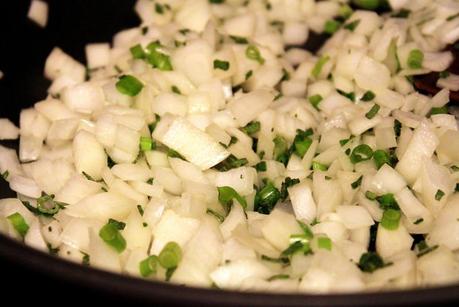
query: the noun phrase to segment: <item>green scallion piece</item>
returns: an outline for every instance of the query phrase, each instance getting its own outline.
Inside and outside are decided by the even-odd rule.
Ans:
[[[375,10],[382,4],[380,3],[384,1],[378,0],[353,0],[352,3],[356,6],[363,9],[368,10]]]
[[[10,222],[16,231],[24,238],[28,231],[30,227],[29,226],[22,215],[18,212],[16,212],[8,216],[7,217],[7,218]]]
[[[139,94],[141,90],[142,90],[144,86],[138,79],[133,76],[129,75],[124,75],[119,78],[119,79],[116,84],[116,87],[119,92],[125,95],[133,97]]]
[[[316,95],[310,96],[308,99],[310,103],[314,106],[314,108],[318,110],[319,109],[319,105],[320,103],[323,99],[321,95],[317,94]]]
[[[179,245],[175,242],[168,242],[163,248],[158,257],[159,264],[163,267],[163,268],[168,269],[176,268],[181,260],[182,258],[182,251]]]
[[[377,195],[373,192],[370,191],[366,191],[365,196],[368,199],[373,201],[377,199]]]
[[[375,117],[379,111],[380,110],[380,106],[378,104],[374,104],[372,108],[365,114],[365,116],[367,119],[371,119]]]
[[[231,207],[231,206],[233,199],[236,199],[241,206],[245,209],[247,208],[247,203],[244,197],[243,197],[235,190],[232,187],[228,186],[223,186],[221,187],[217,187],[218,191],[218,199],[220,203],[227,209],[228,212]]]
[[[279,162],[282,162],[286,166],[290,157],[288,144],[286,140],[286,139],[281,136],[277,136],[273,139],[274,145],[274,159]]]
[[[331,250],[332,248],[332,242],[330,238],[326,237],[319,237],[317,243],[318,243],[318,247],[322,249]]]
[[[260,131],[261,127],[261,125],[259,121],[254,121],[249,123],[244,127],[240,129],[249,136],[254,134]]]
[[[360,21],[360,19],[356,19],[358,20],[355,20],[344,25],[343,28],[348,30],[352,32],[353,32],[358,25],[359,25]]]
[[[226,71],[230,68],[230,63],[228,61],[224,61],[216,59],[216,60],[213,61],[213,67],[214,69],[218,69]]]
[[[377,168],[378,169],[379,169],[385,164],[391,165],[391,159],[389,153],[383,150],[376,150],[373,155],[373,159]]]
[[[160,70],[165,71],[169,71],[173,70],[173,68],[169,56],[157,50],[162,46],[159,43],[155,42],[152,43],[150,43],[147,47],[148,52],[146,57],[148,62],[154,67],[159,69]]]
[[[300,130],[298,130],[293,142],[294,152],[295,154],[301,158],[303,158],[306,153],[310,147],[313,141],[304,131]]]
[[[267,279],[268,282],[276,280],[285,279],[289,279],[290,277],[289,275],[285,274],[277,274],[272,276]]]
[[[383,215],[381,221],[381,226],[388,230],[395,230],[398,228],[401,216],[401,214],[400,210],[390,209],[388,209],[383,212]]]
[[[248,42],[247,38],[243,37],[235,36],[230,36],[231,39],[237,44],[248,44]]]
[[[108,221],[108,223],[115,225],[118,230],[122,230],[126,227],[126,223],[110,218]]]
[[[446,106],[442,106],[444,107],[433,107],[430,112],[430,115],[443,114],[448,114],[448,107]]]
[[[352,189],[356,189],[361,185],[363,177],[363,175],[359,177],[356,181],[351,184]]]
[[[358,265],[361,271],[371,273],[378,269],[379,269],[385,266],[383,259],[375,252],[368,252],[361,255]]]
[[[438,189],[435,195],[435,200],[440,201],[443,197],[445,194],[445,192],[441,191],[443,190]]]
[[[354,164],[371,159],[373,155],[373,151],[369,145],[366,144],[362,144],[357,146],[352,150],[350,157],[351,162]]]
[[[309,226],[303,222],[297,220],[298,223],[303,231],[303,235],[309,240],[313,238],[313,233]]]
[[[361,101],[367,102],[373,100],[375,98],[375,94],[371,91],[366,91],[368,92],[365,92],[361,99]]]
[[[102,240],[119,253],[123,252],[125,250],[126,246],[126,242],[124,238],[121,234],[116,225],[112,223],[108,223],[102,227],[99,232],[99,236]]]
[[[311,73],[313,77],[317,79],[321,72],[324,65],[330,60],[330,56],[326,55],[325,55],[321,57],[320,57],[313,68]]]
[[[313,161],[312,164],[312,169],[316,171],[327,171],[328,167],[328,166],[325,165],[318,162]]]
[[[140,141],[140,147],[141,151],[150,151],[154,149],[155,149],[156,145],[152,138],[148,137],[141,136]]]
[[[263,214],[269,214],[273,209],[281,197],[280,191],[269,181],[261,190],[257,191],[255,197],[254,206],[256,211]]]
[[[351,7],[347,4],[342,4],[344,5],[341,5],[338,12],[339,16],[343,18],[343,19],[347,19],[348,18],[352,15],[353,11]]]
[[[143,48],[140,44],[138,44],[130,48],[130,51],[134,59],[144,59],[146,55],[146,54]]]
[[[407,63],[408,67],[412,69],[418,69],[422,68],[423,58],[424,60],[424,55],[422,51],[418,49],[414,49],[412,50],[411,50],[408,56]]]
[[[157,270],[158,262],[158,257],[154,255],[151,255],[139,263],[139,270],[142,277],[147,277],[153,274],[156,274]]]
[[[324,26],[324,32],[331,35],[332,34],[333,34],[337,31],[338,31],[341,26],[341,22],[340,22],[336,20],[332,19],[327,21],[326,22]]]
[[[214,217],[221,223],[223,223],[225,219],[225,217],[214,210],[213,210],[209,208],[206,211],[206,213]]]
[[[254,45],[250,45],[246,48],[246,52],[245,53],[247,57],[248,58],[252,60],[257,61],[260,65],[264,64],[265,60],[261,55],[261,54],[258,48]]]
[[[262,161],[258,163],[255,166],[256,171],[259,172],[265,172],[267,170],[267,166],[266,161]]]
[[[375,199],[377,200],[379,204],[381,209],[385,210],[389,209],[400,210],[399,206],[393,194],[392,193],[388,193],[381,196],[379,196]]]

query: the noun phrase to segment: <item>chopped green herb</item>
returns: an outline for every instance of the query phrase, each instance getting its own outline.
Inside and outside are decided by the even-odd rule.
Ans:
[[[261,259],[265,261],[274,262],[272,263],[288,264],[290,263],[289,259],[285,257],[275,258],[264,255],[261,255]]]
[[[231,39],[237,44],[248,44],[248,40],[246,38],[237,36],[230,36]]]
[[[321,72],[324,65],[330,60],[330,56],[326,55],[320,57],[313,68],[311,72],[312,76],[317,79],[319,76]]]
[[[149,124],[148,127],[151,135],[153,133],[156,127],[160,120],[161,119],[159,115],[155,114],[155,121]]]
[[[138,95],[143,88],[144,86],[138,79],[133,76],[129,75],[124,75],[119,78],[119,79],[116,84],[116,87],[119,92],[125,95],[133,97],[134,96]]]
[[[213,61],[213,67],[214,69],[218,69],[226,71],[230,68],[230,63],[228,61],[224,61],[216,59],[216,60]]]
[[[165,281],[170,281],[171,278],[173,274],[177,268],[175,267],[173,268],[167,269],[165,275]]]
[[[256,211],[263,214],[269,214],[273,209],[277,203],[281,196],[280,191],[269,181],[262,189],[258,190],[255,196],[254,205]]]
[[[281,256],[286,257],[292,256],[293,255],[298,252],[302,252],[305,255],[312,254],[312,250],[310,247],[309,243],[303,243],[300,241],[295,241],[294,243],[290,244],[288,248],[283,251],[282,250]]]
[[[18,212],[16,212],[6,217],[10,222],[16,231],[18,233],[24,238],[30,228],[23,216]]]
[[[288,71],[284,68],[282,69],[283,75],[280,81],[280,82],[285,81],[291,80],[290,79],[290,75]]]
[[[177,267],[182,258],[182,251],[179,245],[175,242],[168,242],[163,248],[158,257],[158,261],[161,266],[166,269],[170,269],[175,268]]]
[[[255,165],[255,170],[256,168],[257,172],[265,172],[267,170],[267,166],[266,161],[262,161],[260,162]]]
[[[429,247],[425,241],[421,241],[416,245],[418,252],[417,256],[418,258],[423,256],[433,251],[438,248],[438,245],[433,246]]]
[[[341,22],[337,21],[338,20],[330,19],[332,20],[327,20],[324,26],[324,32],[331,35],[332,34],[333,34],[337,31],[338,31],[341,26]]]
[[[376,200],[377,196],[374,192],[368,191],[366,191],[365,196],[368,199],[373,201]]]
[[[317,94],[316,95],[310,96],[308,99],[310,103],[314,106],[314,108],[318,110],[320,108],[318,108],[320,103],[323,99],[321,95]]]
[[[379,204],[381,209],[385,210],[389,209],[400,210],[399,206],[393,194],[392,193],[388,193],[381,196],[376,197],[376,201],[377,200]]]
[[[375,98],[375,94],[371,91],[366,91],[368,92],[365,92],[361,99],[362,101],[367,102],[373,100]]]
[[[318,240],[318,247],[322,249],[331,250],[332,248],[332,242],[330,238],[326,237],[319,237]]]
[[[365,144],[363,144],[356,146],[352,151],[350,158],[351,162],[354,164],[371,159],[373,155],[373,151],[369,145]]]
[[[406,18],[410,15],[411,11],[406,9],[401,9],[400,11],[396,12],[394,12],[391,16],[391,17],[396,18]]]
[[[227,171],[231,169],[241,167],[247,164],[248,164],[248,160],[246,158],[238,159],[233,155],[230,155],[229,157],[215,166],[216,169],[223,172],[223,171]]]
[[[162,46],[159,43],[155,42],[152,43],[150,43],[147,47],[148,52],[146,57],[148,62],[155,68],[157,68],[160,70],[165,71],[169,71],[173,70],[173,68],[169,56],[157,50]]]
[[[356,93],[352,92],[347,93],[339,89],[337,89],[337,92],[341,95],[345,97],[354,102],[355,102],[355,94]]]
[[[383,212],[383,215],[380,223],[383,228],[390,230],[395,230],[398,228],[401,216],[400,210],[390,209],[388,209]]]
[[[241,206],[245,209],[247,208],[247,203],[244,197],[243,197],[235,190],[231,187],[227,186],[222,186],[224,187],[217,187],[218,191],[218,198],[219,202],[223,205],[225,209],[229,212],[234,198],[235,199],[236,199]]]
[[[301,221],[297,220],[298,224],[299,224],[303,231],[303,235],[309,240],[313,238],[313,233],[309,226]]]
[[[356,6],[363,9],[368,10],[374,10],[379,7],[382,1],[378,0],[353,0],[352,3]]]
[[[360,19],[356,19],[358,20],[355,20],[351,22],[344,25],[343,28],[348,30],[352,32],[353,32],[358,25],[359,25],[360,21]]]
[[[116,225],[112,223],[108,223],[100,229],[99,234],[100,238],[111,247],[119,253],[123,252],[125,250],[126,246],[126,241],[119,231]]]
[[[82,265],[85,266],[89,266],[90,264],[90,255],[84,252],[80,251],[81,254],[83,255],[82,260]]]
[[[164,13],[164,9],[163,5],[162,5],[159,3],[155,3],[155,12],[159,14],[163,14]]]
[[[346,19],[348,18],[352,15],[353,11],[351,7],[347,4],[344,4],[340,6],[338,14],[340,14],[338,15],[344,19]]]
[[[143,48],[140,44],[138,44],[130,48],[130,51],[134,59],[144,59],[146,55],[146,54]]]
[[[156,148],[156,144],[153,140],[152,138],[148,137],[141,136],[140,141],[140,150],[143,151],[150,151]]]
[[[391,166],[391,158],[389,154],[386,151],[382,150],[376,150],[373,155],[373,159],[377,168],[378,169],[379,169],[385,164],[387,164]]]
[[[253,74],[253,71],[251,70],[250,70],[245,74],[245,78],[246,82]]]
[[[375,117],[379,111],[380,110],[380,106],[378,104],[374,104],[372,108],[365,114],[365,116],[367,119],[371,119]]]
[[[144,210],[142,206],[141,205],[137,205],[137,209],[140,215],[143,216],[144,214]]]
[[[343,146],[347,144],[350,140],[351,139],[343,139],[339,141],[340,145]]]
[[[170,148],[168,148],[167,152],[167,156],[171,158],[178,158],[184,160],[185,160],[183,156],[181,154],[174,150]]]
[[[171,85],[171,91],[176,94],[180,95],[182,94],[180,90],[177,86],[173,85],[172,87]]]
[[[252,135],[256,133],[261,130],[261,125],[259,121],[253,121],[249,123],[244,127],[240,129],[245,133],[249,135]]]
[[[294,151],[293,151],[295,154],[301,158],[303,158],[306,153],[311,145],[313,141],[309,136],[313,133],[311,129],[305,130],[307,131],[298,130],[293,142]]]
[[[425,220],[423,218],[421,218],[417,219],[417,220],[412,223],[416,225],[423,223],[422,222]]]
[[[157,270],[158,262],[158,258],[156,255],[152,255],[143,260],[139,263],[139,270],[142,277],[147,277],[153,274],[156,274]]]
[[[449,71],[443,71],[439,73],[439,78],[445,78],[449,77],[450,74]]]
[[[359,267],[361,271],[371,273],[378,269],[383,268],[385,265],[383,259],[375,252],[367,252],[363,254],[362,254],[359,261],[358,267]]]
[[[448,114],[448,107],[446,106],[442,106],[444,107],[433,107],[430,112],[430,115],[443,114]]]
[[[288,195],[288,188],[297,184],[300,183],[300,180],[296,178],[293,179],[289,177],[286,177],[284,182],[282,183],[281,188],[280,194],[280,198],[282,201],[286,200],[286,199]]]
[[[394,125],[394,131],[396,136],[399,137],[401,133],[401,126],[402,126],[401,122],[396,119],[395,118]]]
[[[312,164],[312,169],[316,171],[327,171],[328,167],[328,166],[325,165],[318,162],[313,161]]]
[[[126,224],[126,223],[118,221],[114,219],[110,218],[108,221],[108,223],[115,225],[118,230],[123,230],[125,228]]]
[[[276,136],[273,141],[274,143],[274,159],[277,161],[282,162],[286,166],[290,157],[288,150],[288,145],[286,139],[281,136]]]
[[[213,210],[209,208],[206,211],[206,213],[214,217],[221,223],[223,223],[225,219],[225,217],[220,214],[214,210]]]
[[[352,189],[356,189],[361,185],[363,177],[363,175],[359,177],[356,181],[351,184]]]
[[[248,58],[252,60],[257,61],[260,65],[264,64],[265,60],[261,55],[261,54],[258,48],[254,45],[250,45],[246,48],[246,52],[245,53],[247,57]]]
[[[442,190],[438,189],[435,195],[435,200],[440,201],[443,197],[445,194]]]
[[[210,3],[215,4],[221,4],[225,2],[225,0],[209,0]]]
[[[407,63],[408,67],[412,69],[418,69],[422,68],[423,58],[424,60],[424,55],[422,51],[418,49],[414,49],[412,50],[411,50],[408,56]]]

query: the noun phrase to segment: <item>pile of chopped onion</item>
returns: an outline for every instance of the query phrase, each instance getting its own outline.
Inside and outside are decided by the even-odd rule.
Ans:
[[[6,119],[0,119],[0,139],[19,139],[19,153],[0,145],[0,172],[18,198],[0,199],[0,231],[29,245],[79,263],[143,278],[187,285],[241,290],[324,293],[429,286],[459,281],[459,133],[455,116],[448,114],[449,90],[459,90],[459,77],[446,71],[454,57],[445,47],[459,39],[459,4],[455,1],[387,1],[393,10],[378,14],[372,11],[383,1],[285,0],[244,1],[240,0],[139,0],[134,8],[142,20],[141,26],[116,33],[112,43],[89,44],[86,48],[87,67],[56,47],[45,63],[45,74],[52,82],[48,98],[20,112],[20,129]],[[412,77],[437,71],[442,90],[432,97],[415,91]],[[327,33],[330,37],[316,54],[298,47],[308,41],[309,32]]]

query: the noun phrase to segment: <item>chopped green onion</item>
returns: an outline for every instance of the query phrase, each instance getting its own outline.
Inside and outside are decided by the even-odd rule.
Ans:
[[[237,44],[248,44],[248,40],[244,37],[234,36],[230,36],[231,39]]]
[[[380,0],[354,0],[352,1],[354,5],[360,8],[368,10],[374,10],[379,7],[382,1]]]
[[[219,201],[227,210],[229,213],[233,199],[236,199],[241,206],[245,209],[247,208],[247,203],[244,197],[243,197],[235,190],[231,187],[227,186],[222,186],[224,187],[217,187],[218,191],[218,199]]]
[[[418,69],[422,68],[422,64],[424,57],[424,55],[422,51],[418,49],[414,49],[412,50],[411,50],[408,56],[407,63],[408,67],[412,69]]]
[[[332,248],[332,242],[330,238],[326,237],[319,237],[318,240],[318,247],[322,249],[331,250]]]
[[[156,127],[160,120],[161,119],[159,115],[155,114],[155,121],[149,124],[148,127],[151,135],[153,133]]]
[[[382,150],[376,150],[373,155],[373,159],[376,165],[377,169],[379,169],[385,164],[391,165],[391,160],[390,156],[386,151]]]
[[[247,134],[250,135],[257,133],[261,129],[261,125],[259,121],[253,121],[255,122],[251,122],[244,127],[240,129],[242,130],[242,131]]]
[[[274,275],[268,278],[267,281],[271,281],[283,279],[289,279],[290,277],[289,275],[285,274],[276,274],[278,275]]]
[[[385,194],[376,198],[381,208],[381,209],[385,210],[390,209],[398,210],[400,209],[398,204],[393,194],[392,193],[389,193]]]
[[[263,188],[256,193],[254,203],[255,211],[264,214],[269,214],[273,209],[279,200],[281,196],[280,191],[269,181]]]
[[[338,13],[343,19],[347,19],[348,18],[352,15],[353,11],[351,7],[347,4],[342,4],[339,9],[339,13]]]
[[[309,136],[309,131],[306,131],[298,130],[293,142],[294,150],[295,154],[301,158],[303,158],[306,153],[311,145],[313,141]]]
[[[442,106],[444,107],[433,107],[430,112],[430,115],[443,114],[448,114],[448,107],[446,106]]]
[[[377,195],[373,192],[370,191],[366,191],[365,196],[368,199],[373,201],[377,199]]]
[[[286,257],[292,256],[293,255],[298,252],[303,252],[304,255],[312,254],[312,250],[310,247],[309,243],[303,243],[300,241],[295,241],[294,243],[290,244],[290,246],[281,253],[281,256]]]
[[[119,230],[123,230],[125,228],[126,224],[126,223],[110,218],[108,221],[108,223],[112,224]]]
[[[369,145],[365,144],[363,144],[356,146],[352,151],[350,158],[351,162],[354,164],[371,159],[373,155],[373,151]]]
[[[318,110],[319,109],[318,107],[320,103],[323,99],[321,95],[317,94],[316,95],[310,96],[308,99],[310,103],[314,106],[314,108]]]
[[[49,217],[51,217],[57,213],[61,209],[65,209],[65,208],[68,204],[61,202],[54,201],[54,195],[49,195],[43,192],[41,198],[40,196],[37,200],[37,208],[36,212],[32,212],[37,215],[41,215]]]
[[[137,209],[140,215],[143,216],[144,214],[144,210],[142,206],[141,205],[137,205]]]
[[[130,48],[130,51],[134,59],[144,59],[146,55],[146,54],[143,48],[140,44],[138,44]]]
[[[363,175],[359,177],[356,181],[351,184],[352,189],[356,189],[361,185],[363,177]]]
[[[355,102],[355,94],[354,92],[350,92],[348,93],[343,91],[339,89],[337,89],[337,92],[341,95],[345,97],[354,102]]]
[[[401,122],[396,119],[395,118],[394,125],[394,132],[397,137],[399,137],[401,133],[401,126],[402,126]]]
[[[163,268],[168,269],[176,268],[182,258],[182,251],[179,245],[175,242],[168,242],[163,248],[158,257],[159,264],[160,264]]]
[[[438,245],[433,246],[429,247],[425,241],[420,241],[416,246],[418,250],[417,258],[418,256],[418,258],[423,256],[433,251],[438,248]]]
[[[1,175],[1,176],[5,181],[7,179],[9,175],[9,171],[7,170],[5,170]]]
[[[333,34],[337,31],[338,31],[341,26],[341,22],[340,22],[336,20],[332,19],[327,21],[326,22],[324,26],[324,32],[331,35],[332,34]]]
[[[383,268],[385,265],[383,259],[375,252],[367,252],[363,254],[362,254],[359,261],[358,266],[359,267],[361,271],[371,273],[378,269]]]
[[[328,167],[328,166],[325,165],[318,162],[313,161],[312,164],[312,169],[314,170],[323,171],[327,171]]]
[[[171,85],[171,91],[176,94],[180,95],[182,94],[180,90],[177,86],[173,85],[172,87]]]
[[[108,223],[102,227],[99,232],[99,235],[102,240],[114,249],[119,253],[123,252],[125,250],[126,246],[126,242],[124,238],[121,234],[116,225],[112,223]]]
[[[252,60],[257,61],[260,65],[264,64],[265,60],[261,55],[261,54],[258,48],[254,45],[250,45],[246,48],[246,52],[245,53],[247,57],[248,58]]]
[[[119,79],[116,84],[116,87],[119,92],[125,95],[133,97],[134,96],[138,95],[143,88],[144,86],[138,79],[133,76],[129,75],[124,75],[119,78]]]
[[[155,149],[156,145],[154,141],[150,137],[146,137],[142,136],[140,139],[140,147],[141,151],[150,151],[154,149]]]
[[[251,70],[250,70],[245,74],[245,78],[246,82],[253,74],[253,71]]]
[[[240,167],[245,165],[248,164],[248,160],[246,158],[238,159],[233,155],[230,155],[229,157],[220,163],[216,166],[214,167],[220,171],[227,171],[231,169]]]
[[[301,221],[297,220],[298,224],[299,224],[303,231],[303,235],[308,239],[312,239],[313,237],[313,233],[309,226]]]
[[[83,255],[82,260],[82,265],[85,266],[89,266],[90,264],[90,255],[84,252],[80,251],[81,254]]]
[[[343,139],[339,141],[340,145],[343,146],[347,144],[350,140],[351,139]]]
[[[218,69],[226,71],[230,68],[230,63],[228,61],[224,61],[216,59],[216,60],[213,61],[213,67],[214,69]]]
[[[164,13],[164,9],[163,5],[159,4],[160,3],[155,3],[155,12],[159,14],[163,14]]]
[[[401,215],[400,210],[390,209],[388,209],[383,212],[383,215],[381,221],[381,226],[389,230],[395,230],[398,228]]]
[[[14,228],[21,236],[21,237],[25,237],[30,227],[29,226],[23,217],[20,213],[17,212],[7,216],[7,218],[10,222]]]
[[[155,42],[152,43],[150,43],[147,47],[148,52],[147,55],[147,59],[150,64],[154,67],[159,69],[160,70],[165,71],[169,71],[174,70],[170,61],[170,57],[167,55],[158,51],[158,50],[161,46],[159,43]]]
[[[449,71],[443,71],[439,73],[439,78],[445,78],[449,77],[450,73]]]
[[[274,143],[274,159],[279,162],[282,162],[286,166],[290,157],[288,150],[288,145],[286,139],[281,136],[276,136],[273,141]]]
[[[225,219],[226,218],[217,212],[209,208],[206,211],[206,213],[214,217],[221,223],[223,223]]]
[[[365,114],[365,116],[367,119],[371,119],[375,117],[379,111],[380,110],[380,106],[378,104],[374,104],[372,108]]]
[[[286,200],[286,199],[288,195],[288,188],[297,184],[301,181],[297,178],[293,179],[289,177],[286,177],[284,182],[283,182],[281,186],[280,197],[282,201]]]
[[[271,262],[275,263],[288,264],[290,263],[289,259],[285,257],[275,258],[264,255],[261,255],[261,259],[265,261]]]
[[[353,32],[358,25],[359,25],[360,21],[360,19],[356,19],[358,20],[355,20],[351,22],[344,25],[343,28],[348,30],[352,32]]]
[[[361,99],[362,101],[367,102],[373,100],[375,98],[375,94],[371,91],[366,91],[368,92],[365,92]]]
[[[265,172],[267,170],[267,166],[266,161],[262,161],[258,163],[255,166],[256,171],[259,172]]]
[[[435,200],[440,201],[443,197],[445,194],[442,190],[438,189],[435,195]]]
[[[158,257],[154,255],[152,255],[143,260],[139,263],[139,270],[142,277],[147,277],[153,274],[156,274],[158,262]]]
[[[210,0],[208,1],[212,4],[220,4],[224,3],[225,0]]]
[[[422,218],[421,218],[417,219],[417,220],[413,222],[413,224],[417,225],[423,222],[425,220]]]
[[[392,14],[391,17],[398,18],[406,18],[410,15],[411,11],[406,9],[401,9],[400,11]]]
[[[325,55],[321,57],[320,57],[313,68],[311,72],[311,73],[314,78],[318,78],[318,77],[320,74],[324,65],[330,60],[330,56],[326,55]]]

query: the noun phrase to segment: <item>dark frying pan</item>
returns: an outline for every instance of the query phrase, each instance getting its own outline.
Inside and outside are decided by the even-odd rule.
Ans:
[[[163,283],[153,282],[117,275],[71,263],[32,249],[0,235],[0,271],[4,296],[13,299],[7,292],[14,291],[16,302],[35,301],[50,303],[54,300],[67,301],[72,304],[94,304],[94,300],[110,305],[114,303],[153,305],[165,305],[264,306],[290,306],[307,305],[328,306],[411,305],[441,303],[453,303],[459,301],[459,285],[438,288],[378,293],[369,293],[342,295],[290,295],[234,292],[208,289],[189,288]],[[20,109],[27,107],[46,96],[46,89],[49,83],[42,75],[44,62],[52,47],[58,45],[80,61],[84,61],[84,47],[85,43],[109,41],[114,33],[124,28],[137,25],[138,21],[133,11],[134,0],[48,0],[50,7],[49,22],[47,28],[42,30],[26,19],[29,0],[0,0],[1,23],[0,32],[0,69],[6,74],[0,82],[0,117],[8,117],[17,123]],[[14,197],[3,180],[0,184],[0,197]],[[307,44],[315,46],[321,39],[315,38]]]

